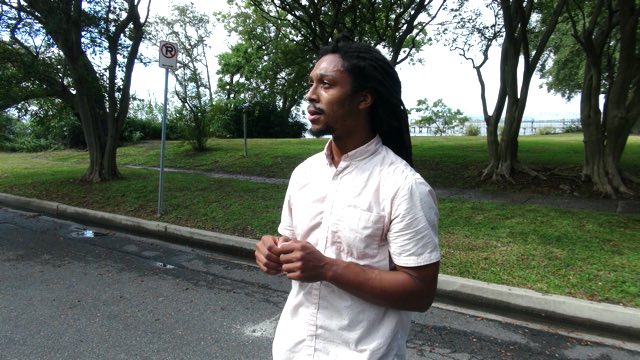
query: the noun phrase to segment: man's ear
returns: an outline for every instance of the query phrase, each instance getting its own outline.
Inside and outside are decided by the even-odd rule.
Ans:
[[[374,100],[374,98],[370,91],[364,90],[366,91],[361,92],[359,101],[358,106],[359,109],[365,109],[371,107],[372,104]]]

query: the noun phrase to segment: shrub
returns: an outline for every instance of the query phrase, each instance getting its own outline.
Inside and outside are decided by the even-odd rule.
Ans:
[[[565,125],[563,129],[564,134],[565,133],[578,133],[582,132],[582,128],[579,119],[577,119],[569,122],[569,124]]]
[[[465,128],[464,132],[466,136],[479,136],[481,132],[481,130],[479,126],[473,125],[469,125]]]
[[[298,119],[296,114],[287,114],[285,111],[281,110],[274,104],[267,102],[258,101],[251,104],[246,107],[247,119],[247,136],[251,138],[301,138],[307,129],[306,124]],[[241,138],[244,136],[243,122],[243,115],[245,108],[242,103],[235,101],[217,101],[212,107],[210,113],[212,117],[213,126],[212,128],[214,136],[220,137]]]
[[[536,129],[536,134],[539,135],[550,135],[555,134],[555,129],[551,126],[544,126]]]
[[[51,144],[51,148],[86,148],[86,144],[82,127],[80,121],[70,108],[59,100],[55,99],[39,99],[21,105],[20,110],[28,120],[27,124],[29,136],[34,140],[30,143],[43,145],[47,143]]]
[[[161,137],[161,123],[156,121],[155,119],[146,119],[134,117],[130,117],[125,122],[121,136],[121,143],[135,143],[144,140],[159,140]]]
[[[195,151],[205,151],[207,141],[211,134],[211,115],[202,109],[194,109],[195,113],[189,110],[184,106],[176,106],[168,116],[167,133],[167,138],[174,137],[189,142]]]
[[[27,124],[23,122],[17,117],[4,112],[0,114],[0,151],[17,152],[37,152],[52,149],[59,149],[63,147],[54,141],[45,138],[35,137]]]

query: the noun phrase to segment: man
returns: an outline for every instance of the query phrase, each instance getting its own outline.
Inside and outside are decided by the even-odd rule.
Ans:
[[[265,235],[256,246],[256,261],[263,272],[274,275],[285,273],[292,282],[292,289],[278,323],[273,345],[273,358],[278,359],[401,359],[406,357],[406,340],[412,311],[425,311],[431,306],[436,290],[440,256],[437,237],[437,211],[435,193],[411,166],[411,152],[406,109],[400,97],[400,81],[394,68],[375,48],[362,44],[338,40],[322,50],[309,78],[309,89],[306,95],[311,132],[315,136],[332,135],[323,152],[311,157],[294,169],[285,198],[278,237]]]

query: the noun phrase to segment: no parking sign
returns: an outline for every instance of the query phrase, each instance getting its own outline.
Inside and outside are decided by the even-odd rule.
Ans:
[[[168,94],[168,86],[169,70],[177,70],[178,49],[177,44],[166,41],[161,41],[159,49],[159,66],[165,69],[165,76],[164,99],[161,138],[160,161],[160,165],[157,214],[159,218],[164,213],[163,204],[163,184],[164,162],[164,155],[166,135],[167,110]]]
[[[159,66],[164,68],[173,69],[173,70],[177,69],[178,49],[177,44],[175,43],[165,41],[161,41],[159,49]]]

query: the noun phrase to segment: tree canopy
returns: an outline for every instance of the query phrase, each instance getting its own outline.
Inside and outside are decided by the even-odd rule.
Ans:
[[[420,113],[422,115],[412,124],[420,126],[425,126],[433,129],[433,133],[440,136],[444,135],[458,127],[463,127],[465,123],[469,122],[470,118],[464,115],[460,109],[453,109],[446,105],[442,99],[438,99],[431,104],[429,103],[427,99],[420,99],[412,110],[414,112]]]
[[[236,6],[232,12],[219,15],[220,21],[225,23],[228,31],[238,36],[238,40],[231,50],[218,58],[220,63],[218,91],[229,99],[243,97],[248,102],[266,98],[288,113],[302,100],[307,83],[308,72],[319,49],[341,33],[348,32],[358,41],[370,43],[384,50],[394,65],[407,61],[417,60],[416,53],[431,41],[426,28],[432,23],[443,8],[445,1],[425,0],[402,1],[396,0],[375,1],[371,0],[364,1],[314,0],[304,2],[293,0],[269,1],[246,0],[233,2]]]
[[[89,167],[83,178],[89,181],[111,180],[120,176],[116,164],[116,150],[121,130],[128,113],[132,75],[147,16],[140,13],[141,0],[104,0],[88,2],[80,0],[59,1],[41,0],[20,1],[16,0],[0,0],[3,14],[0,18],[1,52],[7,68],[0,71],[0,77],[8,83],[18,85],[14,94],[8,94],[6,90],[0,91],[0,103],[4,109],[27,100],[48,97],[58,98],[72,109],[81,123],[90,155]],[[149,0],[144,13],[148,14],[150,4]]]
[[[181,105],[181,110],[184,136],[190,141],[194,150],[199,151],[205,150],[207,141],[210,134],[210,118],[207,114],[213,102],[213,90],[210,73],[208,53],[212,39],[213,31],[209,15],[198,11],[193,4],[186,5],[173,5],[171,15],[154,18],[149,25],[149,30],[146,40],[150,43],[157,46],[162,40],[170,40],[176,43],[179,49],[178,68],[173,71],[176,82],[174,93]]]

